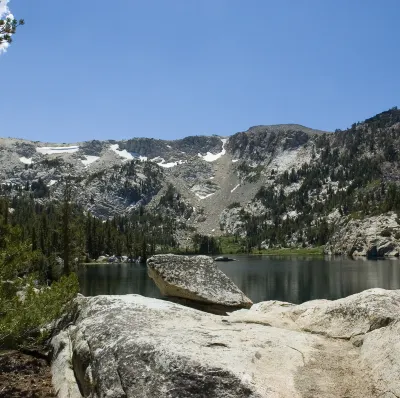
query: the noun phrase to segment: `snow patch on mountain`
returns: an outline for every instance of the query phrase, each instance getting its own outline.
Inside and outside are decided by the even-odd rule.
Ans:
[[[36,150],[38,152],[45,155],[49,155],[65,153],[74,153],[78,151],[79,151],[79,146],[63,146],[61,147],[37,147]]]
[[[87,166],[96,161],[100,158],[97,156],[86,155],[86,159],[83,159],[81,160],[84,165]]]
[[[125,150],[119,150],[119,144],[114,144],[110,146],[110,149],[116,153],[121,157],[125,159],[125,161],[128,160],[138,159],[142,161],[147,161],[147,157],[138,155],[139,154],[134,154],[124,149]]]
[[[200,199],[205,199],[215,194],[215,192],[205,195],[202,195],[198,193],[195,193],[196,196]]]
[[[204,182],[200,182],[194,185],[190,190],[200,199],[205,199],[211,196],[216,193],[217,190],[219,190],[219,186],[216,184],[208,180]]]
[[[240,185],[241,184],[237,184],[231,191],[232,194]]]
[[[226,139],[221,139],[223,146],[222,144],[222,149],[220,153],[214,154],[210,153],[212,152],[207,152],[207,154],[205,155],[201,155],[199,152],[198,155],[199,157],[208,162],[212,162],[218,159],[224,155],[226,154],[225,144],[229,140],[225,138]]]
[[[161,162],[157,162],[157,165],[164,168],[169,168],[179,165],[177,164],[182,164],[186,163],[185,161],[181,160],[175,162],[171,162],[165,163],[165,159],[161,158]]]
[[[31,158],[22,157],[18,159],[22,162],[22,163],[27,164],[29,165],[33,163],[32,158]]]

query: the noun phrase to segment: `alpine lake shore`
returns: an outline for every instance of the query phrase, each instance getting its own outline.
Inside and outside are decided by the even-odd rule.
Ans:
[[[298,305],[274,300],[254,303],[218,268],[211,257],[165,254],[154,256],[147,260],[147,271],[165,299],[149,298],[134,294],[122,295],[78,296],[62,317],[53,324],[47,346],[37,351],[19,353],[14,351],[1,352],[0,397],[135,397],[188,397],[232,397],[236,398],[249,397],[395,397],[400,395],[400,380],[397,376],[400,371],[400,290],[371,289],[337,300],[313,300]],[[299,252],[282,249],[268,254],[293,256]]]

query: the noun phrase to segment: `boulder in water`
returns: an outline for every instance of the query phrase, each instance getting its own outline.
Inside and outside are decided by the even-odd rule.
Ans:
[[[218,269],[211,257],[205,256],[195,256],[191,257],[168,254],[166,255],[156,255],[147,260],[147,264],[149,276],[153,279],[163,295],[176,300],[181,303],[211,312],[218,313],[224,313],[242,308],[251,308],[252,302],[222,271]]]

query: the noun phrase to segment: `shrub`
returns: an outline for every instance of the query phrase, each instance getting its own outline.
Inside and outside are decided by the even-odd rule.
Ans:
[[[241,204],[238,202],[234,202],[230,204],[227,206],[227,210],[228,209],[238,208],[241,207]]]
[[[15,348],[22,345],[23,346],[40,343],[43,339],[47,337],[45,332],[43,332],[43,328],[61,315],[67,304],[75,297],[79,290],[79,285],[77,277],[74,273],[70,275],[62,277],[59,282],[54,282],[50,287],[34,288],[35,282],[33,275],[19,285],[19,295],[9,295],[5,290],[1,284],[0,289],[0,347],[9,348]]]
[[[383,230],[380,235],[383,237],[389,237],[393,234],[392,233],[391,229],[387,228]]]

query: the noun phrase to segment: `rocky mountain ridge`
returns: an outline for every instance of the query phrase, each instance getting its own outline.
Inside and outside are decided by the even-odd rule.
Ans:
[[[306,247],[326,244],[331,237],[336,243],[330,244],[328,252],[356,253],[355,247],[339,250],[335,234],[354,218],[363,218],[400,210],[400,202],[392,188],[400,179],[399,162],[400,140],[400,111],[394,108],[345,130],[329,133],[297,125],[256,126],[228,137],[212,136],[195,136],[173,141],[142,138],[126,140],[91,141],[72,144],[53,144],[6,138],[0,139],[0,166],[1,194],[6,195],[30,195],[41,201],[61,198],[64,179],[69,175],[75,178],[75,200],[94,215],[101,218],[125,215],[142,207],[152,212],[168,214],[201,234],[214,236],[231,235],[247,240],[249,246],[261,249],[276,246]],[[397,249],[385,251],[394,255]],[[360,252],[367,253],[371,247]]]
[[[124,214],[136,206],[146,204],[156,198],[162,187],[171,184],[176,187],[194,208],[202,208],[207,199],[216,194],[219,198],[223,197],[222,205],[228,205],[242,195],[235,194],[250,175],[236,166],[237,160],[253,160],[250,152],[253,144],[241,149],[240,136],[248,133],[238,133],[239,140],[234,136],[229,138],[197,136],[173,141],[138,138],[122,141],[92,141],[70,144],[57,144],[34,142],[25,140],[4,138],[0,139],[0,176],[3,186],[25,187],[39,181],[45,187],[42,192],[34,192],[34,197],[59,197],[63,178],[70,175],[80,178],[79,191],[75,199],[94,214],[101,217],[107,217]],[[312,130],[296,125],[278,125],[276,131],[290,138],[298,134],[303,135]],[[259,134],[262,126],[250,128],[248,135]],[[264,126],[266,133],[275,135],[275,126]],[[271,154],[279,151],[277,143],[280,139],[275,137],[275,142],[271,142],[271,146],[275,146]],[[153,179],[147,180],[149,171]],[[147,191],[142,186],[152,186]],[[245,195],[248,200],[252,199],[251,195]],[[215,230],[220,226],[214,222]],[[215,214],[218,220],[220,214]],[[225,208],[219,206],[221,211]],[[283,146],[289,147],[290,143]],[[211,230],[205,232],[216,232]]]

